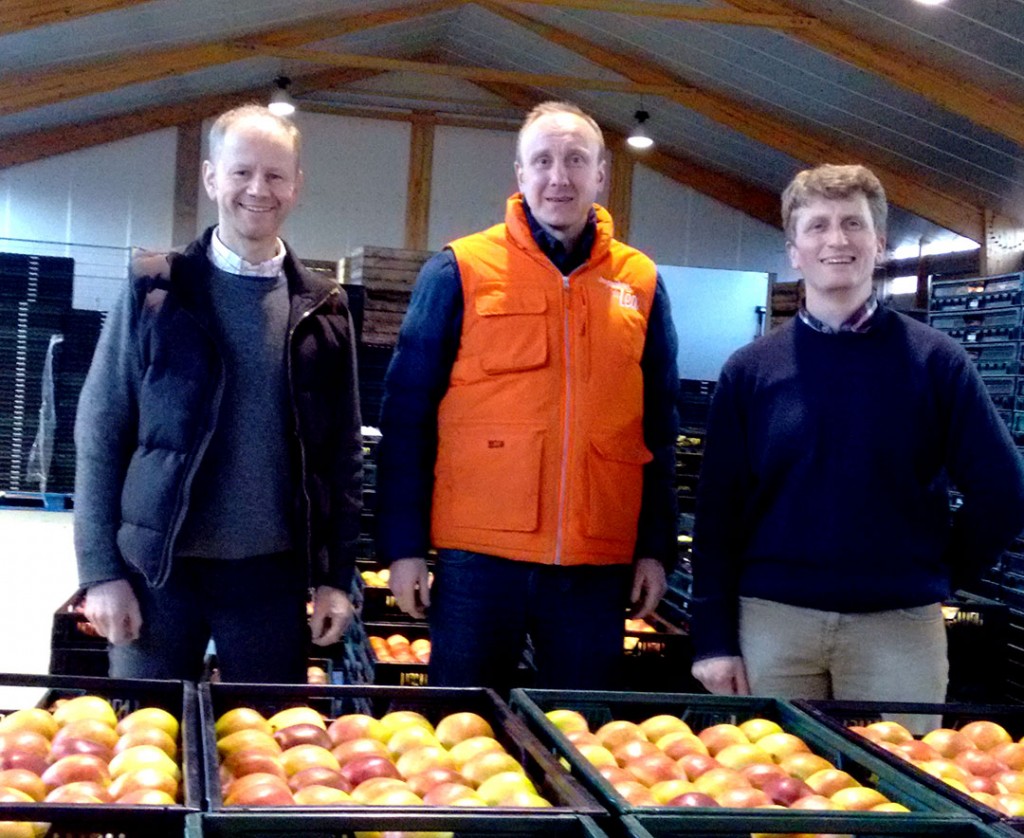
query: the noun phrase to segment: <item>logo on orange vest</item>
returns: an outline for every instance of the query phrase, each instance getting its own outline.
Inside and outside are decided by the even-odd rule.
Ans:
[[[488,448],[493,449],[504,448],[505,444],[504,440],[495,440],[491,439],[493,440],[488,440]]]
[[[617,298],[619,306],[625,308],[635,311],[639,311],[639,301],[638,297],[630,285],[626,283],[610,281],[602,277],[598,280],[607,286],[612,290],[613,298]]]

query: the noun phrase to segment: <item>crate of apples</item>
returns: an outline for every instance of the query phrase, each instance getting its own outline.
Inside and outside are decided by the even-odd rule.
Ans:
[[[957,812],[957,808],[940,795],[927,790],[885,765],[884,761],[853,745],[785,702],[772,699],[689,696],[685,705],[668,694],[595,693],[582,703],[578,693],[526,689],[513,692],[513,705],[529,718],[532,729],[545,731],[548,740],[594,792],[623,814],[639,812],[684,812],[697,809],[727,813],[754,810],[771,818],[780,813],[808,818],[826,816],[921,817],[914,813]]]
[[[195,724],[193,687],[178,683],[75,678],[56,676],[6,676],[0,681],[6,692],[18,693],[12,687],[25,687],[25,694],[38,698],[38,686],[50,688],[41,704],[9,710],[0,715],[0,806],[16,811],[23,808],[32,821],[0,819],[0,836],[45,835],[50,822],[56,832],[72,831],[77,825],[66,817],[66,806],[105,810],[104,820],[113,828],[127,819],[116,810],[148,808],[155,813],[127,830],[126,835],[182,834],[185,812],[200,808],[200,790],[196,768],[198,761],[187,726]],[[65,811],[54,820],[49,810],[56,805]]]
[[[216,811],[253,807],[417,807],[523,809],[557,812],[575,811],[581,800],[596,806],[570,779],[495,694],[484,690],[429,690],[394,687],[332,686],[307,690],[308,699],[300,703],[291,687],[203,684],[200,691],[207,747],[207,795]]]
[[[885,720],[850,726],[850,730],[925,774],[1001,815],[1013,818],[1024,818],[1024,742],[1014,738],[1001,723],[985,719],[975,719],[953,727],[936,727],[917,738],[902,723]]]

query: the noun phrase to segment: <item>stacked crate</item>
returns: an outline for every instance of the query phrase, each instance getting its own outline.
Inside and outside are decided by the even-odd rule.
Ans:
[[[26,475],[30,451],[38,429],[42,397],[43,374],[52,336],[61,333],[63,316],[71,307],[74,266],[72,259],[5,253],[0,253],[0,355],[6,360],[0,368],[0,489],[14,491],[39,491],[38,483],[30,483]],[[52,492],[57,487],[47,486]]]
[[[384,377],[419,272],[423,265],[434,253],[428,251],[363,246],[357,249],[345,261],[345,282],[347,286],[362,287],[361,336],[359,344],[360,395],[364,423],[371,425],[378,424]]]
[[[964,279],[939,280],[932,283],[929,301],[929,324],[962,344],[976,365],[999,414],[1010,429],[1020,451],[1024,452],[1024,377],[1022,373],[1022,289],[1024,274],[1013,273],[996,276]],[[1008,606],[1008,614],[998,618],[989,614],[989,624],[998,626],[1003,636],[973,646],[984,660],[989,649],[997,657],[1008,651],[1005,671],[1007,675],[1005,686],[1007,697],[1024,702],[1024,638],[1024,614],[1024,562],[1016,559],[1024,548],[1024,542],[1020,542],[1004,558],[1000,567],[987,574],[980,584],[980,591]],[[954,490],[950,504],[955,510],[961,501]],[[1004,698],[999,694],[987,696],[991,701]],[[950,626],[963,632],[964,626]],[[955,662],[951,649],[951,664]]]

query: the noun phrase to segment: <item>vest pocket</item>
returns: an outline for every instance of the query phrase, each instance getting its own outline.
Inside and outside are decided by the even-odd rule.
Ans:
[[[591,439],[587,457],[587,502],[585,518],[587,534],[592,537],[616,541],[631,541],[635,539],[642,495],[643,477],[643,465],[654,458],[641,442],[616,435]]]
[[[531,532],[537,529],[539,521],[539,497],[544,434],[540,429],[497,427],[488,429],[459,426],[449,427],[446,437],[439,450],[437,473],[443,517],[449,518],[454,526],[487,530]]]
[[[548,363],[547,320],[545,315],[547,303],[543,290],[535,288],[519,288],[510,294],[506,285],[494,286],[485,284],[479,289],[475,301],[475,311],[478,316],[483,341],[476,345],[481,346],[480,365],[486,373],[497,374],[541,368]]]

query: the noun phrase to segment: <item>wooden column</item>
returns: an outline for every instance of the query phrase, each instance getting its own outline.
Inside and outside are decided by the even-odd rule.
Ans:
[[[434,137],[434,122],[423,118],[414,118],[412,122],[407,193],[405,236],[404,248],[424,251],[427,248]]]
[[[1024,224],[1016,220],[1002,215],[992,210],[986,209],[984,213],[984,236],[981,243],[980,266],[980,273],[984,276],[1020,271],[1024,265]]]
[[[202,122],[196,121],[178,126],[178,132],[175,171],[174,211],[172,233],[173,246],[181,246],[193,240],[197,234],[201,160],[202,132]]]
[[[609,176],[609,187],[608,208],[614,221],[615,238],[628,244],[629,239],[632,201],[632,185],[635,161],[622,142],[612,155]]]

